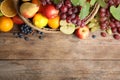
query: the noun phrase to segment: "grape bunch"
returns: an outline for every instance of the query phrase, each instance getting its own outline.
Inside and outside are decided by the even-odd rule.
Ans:
[[[100,26],[101,30],[106,31],[107,31],[108,34],[113,34],[113,37],[118,40],[119,38],[120,40],[120,21],[116,20],[112,15],[110,12],[110,6],[115,6],[116,7],[120,4],[120,0],[108,0],[107,2],[106,0],[107,6],[106,8],[100,8],[99,15],[100,13]],[[104,37],[106,37],[106,33],[105,32],[101,32],[101,35]]]
[[[54,3],[53,0],[41,0],[42,5],[44,6],[48,4],[54,4],[55,6],[57,10],[58,8],[59,12],[59,13],[61,20],[65,20],[69,23],[72,23],[76,25],[77,26],[84,26],[84,21],[81,21],[79,17],[80,9],[81,11],[81,6],[73,6],[71,2],[71,0],[59,0],[61,1],[57,4],[55,4]]]
[[[35,30],[34,30],[29,26],[26,24],[24,24],[20,26],[20,31],[18,32],[13,33],[13,35],[17,38],[23,38],[27,41],[28,41],[31,39],[28,37],[38,34],[38,38],[41,39],[42,39],[43,35],[43,32]]]
[[[79,17],[80,9],[81,11],[81,6],[73,6],[70,0],[63,0],[58,4],[57,3],[56,8],[60,10],[60,14],[61,20],[65,20],[69,23],[72,23],[76,25],[77,26],[81,26],[81,21]]]

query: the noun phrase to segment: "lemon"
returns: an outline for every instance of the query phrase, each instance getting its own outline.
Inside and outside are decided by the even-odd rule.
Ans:
[[[48,19],[40,13],[39,13],[35,14],[35,16],[33,18],[33,23],[36,27],[40,28],[44,28],[47,24],[48,23]]]

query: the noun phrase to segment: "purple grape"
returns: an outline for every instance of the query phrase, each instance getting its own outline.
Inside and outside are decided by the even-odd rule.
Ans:
[[[105,32],[101,32],[101,35],[102,37],[106,37],[107,36]]]
[[[119,40],[120,38],[120,36],[117,34],[115,34],[113,35],[114,39]]]
[[[66,19],[67,15],[64,13],[60,15],[61,19],[64,20]]]
[[[68,7],[64,5],[61,7],[61,12],[64,13],[66,13],[68,11]]]
[[[72,7],[71,1],[69,0],[65,0],[65,4],[68,8]]]
[[[110,29],[113,31],[111,32],[116,33],[117,32],[117,28],[115,27]]]

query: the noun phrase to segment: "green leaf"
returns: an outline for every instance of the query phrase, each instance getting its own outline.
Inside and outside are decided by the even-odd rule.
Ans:
[[[93,6],[96,2],[98,0],[91,0],[90,2],[90,6],[91,4]]]
[[[107,5],[104,0],[97,0],[97,1],[100,5],[102,7],[106,7]]]
[[[87,15],[88,17],[88,15],[90,11],[90,3],[87,2],[85,5],[86,6],[83,6],[79,15],[79,16],[81,20],[85,18]]]
[[[111,6],[110,8],[110,12],[114,18],[120,21],[120,5],[116,8],[115,6]]]
[[[61,0],[52,0],[54,4],[58,4]]]
[[[72,4],[75,6],[79,5],[80,6],[84,6],[86,2],[86,0],[71,0]]]

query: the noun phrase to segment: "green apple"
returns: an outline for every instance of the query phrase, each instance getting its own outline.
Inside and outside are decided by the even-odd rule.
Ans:
[[[66,20],[61,20],[60,23],[60,27],[61,25],[60,30],[61,32],[65,34],[73,34],[75,30],[75,25],[71,23],[67,23]]]
[[[75,25],[65,25],[67,26],[62,26],[60,27],[60,31],[64,33],[65,34],[73,34],[75,30]]]

